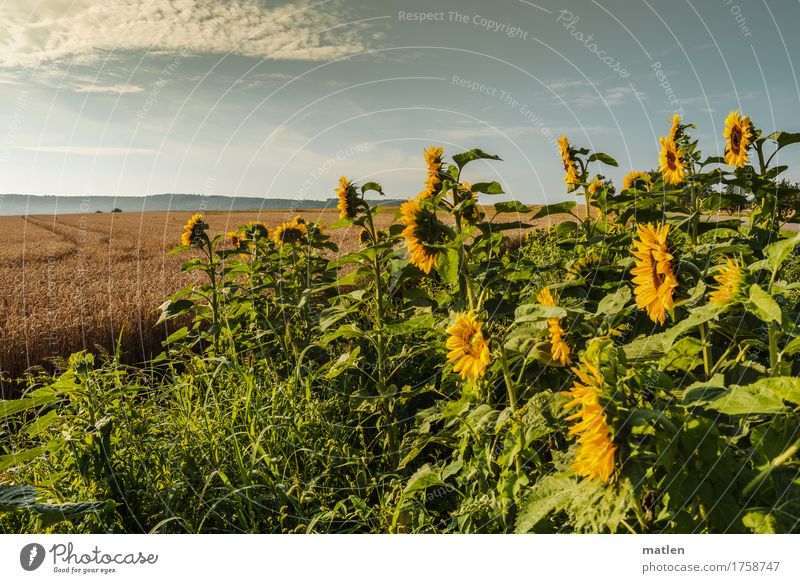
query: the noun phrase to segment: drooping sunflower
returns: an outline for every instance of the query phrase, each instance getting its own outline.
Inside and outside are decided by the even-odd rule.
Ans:
[[[439,190],[442,180],[441,176],[443,151],[443,146],[432,146],[423,152],[426,163],[427,176],[425,186],[425,190],[419,193],[418,198],[421,200],[434,196]]]
[[[560,318],[548,318],[548,326],[550,335],[551,357],[553,361],[557,361],[563,366],[570,364],[570,349],[564,338],[565,333],[560,324]],[[543,288],[536,296],[537,301],[544,306],[553,307],[557,306],[557,301],[548,288]]]
[[[622,189],[627,190],[635,187],[637,190],[648,191],[652,188],[652,176],[647,172],[635,170],[628,173],[623,179],[623,184]]]
[[[651,321],[664,325],[666,311],[674,306],[674,291],[678,286],[677,279],[672,269],[671,262],[674,256],[668,252],[667,241],[670,226],[666,224],[662,226],[654,226],[649,223],[643,226],[637,224],[637,233],[638,239],[634,239],[634,247],[635,266],[631,271],[633,278],[635,299],[638,307],[646,310]]]
[[[248,242],[247,237],[245,232],[241,229],[234,231],[229,231],[226,236],[232,245],[234,250],[244,252],[248,250]],[[247,254],[243,253],[240,255],[244,256]]]
[[[595,179],[589,183],[587,189],[590,197],[596,197],[597,193],[605,187],[604,181],[600,179]]]
[[[726,141],[725,153],[724,158],[726,163],[735,167],[740,168],[749,162],[747,150],[752,145],[754,134],[752,122],[748,116],[742,116],[739,111],[731,111],[725,121],[724,137]]]
[[[454,325],[448,328],[449,337],[446,342],[446,347],[449,351],[447,355],[447,360],[453,363],[453,371],[460,374],[462,379],[476,379],[483,376],[490,362],[489,342],[483,336],[481,323],[477,320],[472,312],[456,314]]]
[[[567,270],[567,280],[574,280],[584,276],[585,272],[594,271],[603,265],[603,258],[599,255],[595,253],[578,258],[574,261]]]
[[[673,117],[668,139],[674,142],[680,137],[683,131],[683,127],[681,118],[679,114],[674,114]]]
[[[372,243],[372,235],[370,231],[366,227],[362,227],[358,234],[359,242],[363,247]]]
[[[728,258],[720,273],[714,277],[715,281],[719,284],[709,295],[710,301],[714,303],[725,304],[734,300],[739,294],[744,283],[744,273],[737,261]]]
[[[279,246],[283,244],[294,244],[302,241],[308,235],[308,228],[306,225],[305,220],[296,215],[292,221],[283,223],[274,229],[272,236],[274,243]]]
[[[685,172],[685,165],[682,159],[682,153],[675,141],[662,137],[660,140],[661,146],[661,150],[659,158],[659,170],[668,184],[679,184],[684,180]]]
[[[564,180],[568,190],[572,190],[577,187],[578,179],[578,173],[576,164],[567,137],[563,135],[557,141],[559,148],[565,173]]]
[[[194,213],[184,226],[181,238],[181,245],[188,246],[201,244],[203,240],[203,236],[208,226],[205,224],[203,215],[200,213]]]
[[[438,265],[439,251],[432,246],[442,241],[444,230],[443,226],[438,220],[434,212],[422,206],[418,200],[412,199],[402,204],[400,210],[401,215],[400,222],[406,226],[401,235],[404,237],[406,246],[410,254],[410,262],[426,274],[429,274],[431,270]]]
[[[358,202],[358,198],[356,189],[352,183],[344,176],[340,176],[339,185],[336,190],[338,201],[337,207],[340,213],[340,219],[351,219],[355,217]]]
[[[597,478],[603,483],[608,482],[614,472],[617,447],[614,443],[611,430],[608,425],[601,401],[603,379],[596,367],[585,359],[582,359],[581,367],[573,369],[577,377],[570,391],[563,393],[572,400],[563,406],[567,409],[577,408],[576,412],[566,418],[569,421],[577,421],[569,428],[569,434],[577,437],[579,448],[572,465],[573,469],[579,476],[590,479]]]

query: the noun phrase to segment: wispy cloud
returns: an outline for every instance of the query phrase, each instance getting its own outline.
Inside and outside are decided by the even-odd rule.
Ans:
[[[95,63],[123,51],[149,51],[157,53],[186,52],[190,54],[232,54],[281,60],[302,60],[319,61],[354,54],[365,49],[370,35],[365,32],[366,23],[357,23],[341,0],[332,0],[313,6],[302,0],[268,8],[255,0],[243,0],[225,3],[213,0],[54,0],[33,3],[28,0],[8,0],[0,5],[0,21],[5,29],[0,42],[0,58],[6,67],[35,67],[44,63],[64,60],[74,63]]]
[[[14,148],[18,150],[47,153],[90,156],[97,157],[127,156],[132,155],[146,155],[155,153],[155,150],[144,148],[111,147],[77,146],[66,145],[60,146],[50,146],[39,145],[35,146],[18,146]]]

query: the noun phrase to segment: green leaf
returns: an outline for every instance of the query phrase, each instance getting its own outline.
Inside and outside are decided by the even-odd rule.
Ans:
[[[384,195],[381,185],[376,182],[373,181],[365,183],[363,186],[362,184],[361,191],[363,195],[368,191],[373,191],[377,192],[381,195]]]
[[[597,315],[614,315],[620,312],[629,302],[631,298],[631,293],[629,287],[619,287],[614,294],[606,295],[599,303],[596,311]]]
[[[785,146],[800,142],[800,133],[794,133],[779,131],[773,133],[768,135],[765,139],[769,139],[773,140],[777,142],[779,148],[785,147]]]
[[[432,313],[422,313],[402,321],[384,326],[384,330],[387,334],[392,336],[397,335],[401,335],[431,330],[434,327],[435,319]]]
[[[47,526],[65,520],[69,520],[80,517],[86,514],[103,511],[108,505],[108,501],[100,502],[87,502],[69,503],[57,505],[43,504],[35,504],[30,508],[39,514],[41,519]]]
[[[424,490],[429,487],[434,486],[440,486],[444,484],[438,469],[430,467],[430,464],[425,464],[414,473],[409,480],[404,489],[403,494],[409,494],[418,491]]]
[[[772,272],[777,272],[782,264],[791,254],[797,244],[800,243],[800,233],[793,237],[775,242],[764,249],[764,254],[767,260],[767,264]]]
[[[189,335],[189,328],[185,326],[174,332],[167,337],[164,342],[166,344],[171,344],[182,340]]]
[[[563,307],[555,306],[546,306],[539,304],[525,304],[515,309],[515,323],[533,322],[544,321],[551,318],[561,318],[567,316],[567,312]]]
[[[358,359],[360,354],[360,347],[356,346],[352,351],[341,354],[338,359],[334,362],[329,370],[325,375],[325,378],[329,379],[333,379],[337,377],[348,368],[352,368],[354,364]]]
[[[766,382],[774,379],[764,379],[750,385],[744,386],[734,385],[715,398],[708,401],[704,407],[729,415],[748,415],[781,413],[787,410],[783,402],[785,400],[797,399],[800,395],[800,389],[797,385],[787,382],[790,377],[777,377],[784,379],[772,385]]]
[[[0,512],[14,510],[28,507],[35,503],[36,497],[36,492],[35,488],[29,485],[4,485],[0,487]]]
[[[495,203],[494,206],[496,214],[507,213],[527,213],[531,212],[531,209],[522,203],[515,200],[513,201]]]
[[[760,511],[751,511],[743,516],[742,521],[743,525],[755,534],[776,534],[776,519],[772,514],[766,513],[766,514]]]
[[[195,303],[191,300],[183,299],[175,300],[169,299],[160,305],[159,309],[161,313],[157,323],[159,324],[179,316],[186,313],[194,307]]]
[[[4,418],[22,411],[52,403],[56,400],[56,397],[51,395],[44,395],[35,397],[23,398],[7,401],[0,401],[0,419]]]
[[[773,395],[776,399],[790,402],[800,406],[800,378],[787,376],[781,377],[776,376],[761,379],[745,387],[752,392],[756,392]]]
[[[442,278],[446,283],[453,284],[457,281],[458,277],[459,261],[458,251],[453,248],[447,248],[444,252],[440,253],[437,269]]]
[[[529,532],[539,523],[549,515],[568,506],[571,498],[575,483],[571,478],[557,476],[547,476],[536,483],[533,487],[530,495],[520,510],[516,521],[515,532],[519,534]]]
[[[22,451],[18,453],[12,453],[0,456],[0,471],[26,462],[45,454],[48,450],[48,446],[42,446]]]
[[[763,321],[768,323],[773,321],[780,322],[782,317],[780,306],[776,302],[773,297],[756,284],[750,286],[749,301],[747,305],[749,311],[755,315]]]
[[[594,153],[587,159],[587,163],[598,161],[602,163],[613,167],[617,167],[618,165],[617,161],[609,155],[602,153]]]
[[[493,195],[505,194],[499,182],[495,181],[491,182],[487,182],[475,183],[471,186],[471,192],[478,192]]]
[[[500,156],[493,155],[476,148],[469,151],[454,155],[452,158],[460,170],[467,164],[472,161],[482,159],[501,160]]]
[[[709,303],[691,310],[689,316],[679,321],[670,329],[663,334],[663,349],[667,351],[678,337],[701,324],[716,318],[726,309],[725,305],[714,303]]]
[[[576,207],[577,203],[574,201],[567,201],[563,202],[543,206],[531,219],[537,219],[552,215],[563,214],[571,214]]]

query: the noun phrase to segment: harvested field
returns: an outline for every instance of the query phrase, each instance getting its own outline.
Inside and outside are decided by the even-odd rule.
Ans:
[[[159,352],[169,329],[155,326],[158,316],[156,309],[170,294],[191,282],[190,276],[179,271],[185,256],[167,254],[178,243],[182,227],[191,214],[187,212],[156,212],[133,214],[125,213],[14,217],[0,217],[0,273],[5,291],[0,297],[2,316],[0,324],[0,366],[3,393],[11,394],[14,380],[33,366],[52,367],[52,360],[83,349],[94,350],[98,347],[111,351],[121,336],[124,361],[138,363]],[[272,227],[298,214],[327,226],[338,219],[336,210],[298,209],[294,211],[206,213],[212,236],[259,219]],[[330,235],[343,251],[353,250],[357,232],[354,228],[330,231]],[[388,207],[378,215],[377,227],[384,228],[391,222],[397,209]],[[497,220],[517,220],[514,215],[504,215]],[[548,220],[536,222],[546,226]]]

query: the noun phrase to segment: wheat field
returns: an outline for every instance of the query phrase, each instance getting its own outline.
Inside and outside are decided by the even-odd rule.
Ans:
[[[179,271],[184,258],[168,252],[179,243],[181,229],[191,212],[151,212],[146,213],[105,213],[50,216],[18,216],[0,217],[0,275],[5,290],[0,296],[2,319],[0,323],[0,374],[2,391],[7,396],[13,392],[16,379],[33,366],[52,369],[54,360],[80,350],[113,350],[120,337],[124,362],[138,363],[159,352],[170,329],[156,325],[158,317],[157,307],[172,293],[191,282],[191,276]],[[339,218],[336,209],[297,209],[293,210],[206,213],[212,235],[221,234],[257,219],[272,227],[298,214],[325,225],[331,224]],[[357,241],[356,229],[352,227],[329,232],[342,252],[352,251]],[[393,218],[397,208],[388,207],[378,215],[378,228],[386,227]]]

